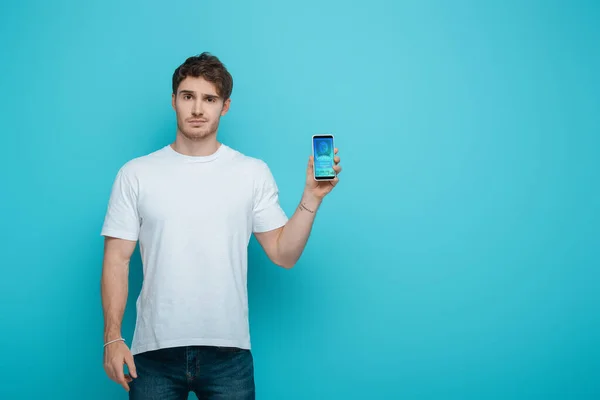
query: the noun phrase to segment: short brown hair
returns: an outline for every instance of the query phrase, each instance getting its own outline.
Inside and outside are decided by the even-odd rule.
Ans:
[[[178,88],[181,82],[188,76],[195,77],[201,77],[215,84],[218,94],[225,101],[230,97],[233,87],[233,80],[231,75],[221,61],[216,57],[207,52],[204,52],[197,56],[192,56],[186,59],[186,61],[175,70],[172,80],[172,86],[173,94],[177,94]]]

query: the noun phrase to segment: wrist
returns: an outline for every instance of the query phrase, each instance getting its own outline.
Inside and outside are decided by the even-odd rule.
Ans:
[[[120,331],[114,330],[116,331],[113,331],[105,332],[104,337],[104,343],[122,338],[122,335]]]
[[[302,197],[301,200],[301,205],[302,205],[309,210],[313,212],[314,212],[318,209],[322,202],[322,199],[315,196],[309,193],[305,192]]]
[[[110,345],[112,345],[118,343],[125,343],[125,339],[121,337],[122,338],[119,338],[111,340],[105,342],[103,347],[105,348]]]

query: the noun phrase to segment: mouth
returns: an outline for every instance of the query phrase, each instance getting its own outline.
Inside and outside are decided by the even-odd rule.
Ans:
[[[196,119],[192,120],[188,120],[189,123],[193,125],[199,125],[207,122],[207,120],[203,119]]]

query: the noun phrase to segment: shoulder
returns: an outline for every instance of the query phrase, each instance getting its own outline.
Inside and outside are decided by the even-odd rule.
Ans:
[[[240,151],[229,148],[229,150],[231,157],[230,162],[235,165],[236,174],[239,174],[239,176],[254,187],[255,193],[262,192],[266,190],[271,190],[277,186],[274,176],[267,162],[259,158],[244,154]]]
[[[239,151],[229,147],[228,150],[230,154],[230,162],[234,164],[238,168],[242,171],[246,172],[251,175],[261,177],[265,174],[269,174],[270,170],[268,164],[263,160],[259,158],[245,154]]]
[[[145,154],[134,158],[127,161],[119,167],[118,175],[133,178],[138,176],[146,171],[155,167],[161,165],[166,155],[166,146],[150,153]]]

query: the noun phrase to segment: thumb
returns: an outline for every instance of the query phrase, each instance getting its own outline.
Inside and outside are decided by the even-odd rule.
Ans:
[[[307,173],[312,174],[314,166],[314,158],[313,156],[309,156],[309,159],[307,169]]]

